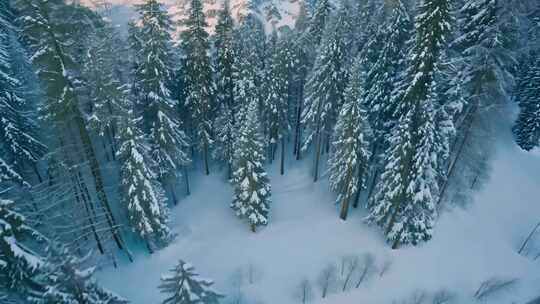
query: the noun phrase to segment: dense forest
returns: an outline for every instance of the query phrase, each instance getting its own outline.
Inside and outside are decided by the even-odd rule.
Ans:
[[[540,3],[536,0],[294,0],[299,9],[292,24],[277,27],[272,5],[259,9],[265,0],[246,0],[241,17],[233,16],[228,0],[216,11],[216,27],[209,27],[203,0],[184,0],[187,12],[183,18],[172,18],[160,0],[142,0],[135,5],[136,15],[124,32],[110,21],[108,1],[96,1],[92,8],[71,0],[1,0],[0,5],[0,303],[70,303],[115,304],[128,302],[100,286],[92,277],[97,263],[117,267],[119,261],[138,259],[132,249],[142,247],[151,255],[172,243],[177,235],[170,228],[170,211],[192,192],[192,175],[220,175],[232,188],[233,198],[218,197],[255,235],[272,224],[272,183],[266,170],[276,166],[280,176],[287,176],[290,162],[308,162],[313,184],[330,188],[340,209],[335,221],[347,220],[350,209],[365,208],[365,223],[375,226],[390,248],[398,250],[428,243],[437,227],[438,216],[448,205],[468,205],[471,196],[487,179],[497,125],[506,104],[516,104],[520,111],[512,131],[519,147],[528,151],[540,146]],[[212,282],[197,278],[192,265],[181,260],[159,287],[170,295],[164,303],[217,303],[223,296],[211,288]]]

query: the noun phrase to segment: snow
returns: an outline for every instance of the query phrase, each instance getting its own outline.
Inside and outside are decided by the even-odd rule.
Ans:
[[[313,286],[314,303],[348,304],[367,303],[387,303],[410,296],[417,290],[435,292],[442,288],[458,293],[465,303],[473,303],[465,297],[471,297],[483,281],[494,278],[519,278],[518,286],[489,300],[489,304],[508,303],[523,303],[537,295],[540,282],[540,262],[532,260],[538,251],[532,251],[528,258],[515,253],[528,233],[540,219],[538,176],[540,171],[540,150],[529,153],[523,152],[514,144],[509,131],[509,124],[502,123],[497,153],[492,160],[491,178],[485,187],[475,195],[474,203],[465,209],[459,208],[443,210],[434,228],[433,239],[422,246],[390,250],[378,228],[368,226],[362,221],[366,214],[360,210],[352,210],[347,222],[339,221],[335,197],[330,193],[327,182],[312,183],[310,158],[300,163],[290,160],[284,177],[280,177],[277,164],[268,170],[273,192],[268,226],[252,234],[246,224],[237,218],[229,206],[232,199],[232,188],[226,183],[225,172],[214,172],[210,177],[195,174],[192,183],[192,195],[183,199],[172,211],[172,231],[179,235],[170,246],[150,256],[141,248],[133,264],[121,264],[118,269],[104,268],[97,275],[100,282],[135,304],[157,303],[163,297],[157,288],[161,277],[181,259],[189,260],[203,276],[214,279],[216,289],[228,295],[221,303],[229,303],[236,292],[239,269],[244,272],[244,282],[240,288],[244,295],[245,303],[301,303],[294,295],[302,279],[308,278]],[[378,269],[390,265],[384,276],[368,279],[358,288],[343,292],[333,292],[324,300],[320,300],[320,291],[315,282],[323,269],[332,261],[338,266],[343,255],[361,255],[372,252]],[[252,285],[248,281],[246,271],[254,268],[256,273]]]

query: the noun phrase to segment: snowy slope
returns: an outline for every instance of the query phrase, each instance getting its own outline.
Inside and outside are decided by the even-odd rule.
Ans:
[[[247,225],[236,218],[229,207],[231,192],[221,173],[216,172],[210,177],[195,176],[193,193],[173,209],[174,229],[178,234],[177,240],[167,248],[151,256],[142,252],[138,254],[134,263],[121,265],[119,269],[103,269],[97,277],[103,284],[137,304],[159,303],[162,298],[158,291],[159,278],[181,258],[191,262],[202,275],[215,279],[217,289],[229,296],[222,303],[233,303],[239,291],[243,294],[244,303],[301,303],[295,295],[297,286],[304,277],[310,280],[315,294],[314,303],[350,304],[365,303],[388,303],[409,296],[418,289],[433,292],[445,288],[460,295],[461,303],[473,303],[470,298],[482,281],[495,277],[520,279],[513,289],[489,299],[488,303],[524,303],[537,295],[540,284],[540,263],[532,259],[537,252],[531,250],[531,257],[520,256],[516,252],[524,237],[540,218],[540,205],[537,200],[540,195],[540,152],[526,153],[517,148],[510,137],[509,124],[502,124],[497,153],[494,158],[490,181],[483,190],[476,195],[474,204],[467,209],[456,209],[442,214],[437,224],[434,239],[419,248],[406,248],[394,251],[385,244],[378,229],[365,225],[362,220],[364,213],[358,209],[354,211],[347,222],[340,221],[326,182],[311,183],[309,161],[300,164],[290,161],[288,173],[282,178],[272,167],[271,176],[273,196],[270,225],[255,234],[250,233]],[[315,282],[322,269],[329,263],[339,263],[341,257],[347,255],[361,255],[368,252],[374,254],[379,268],[387,262],[391,263],[389,270],[381,277],[375,274],[359,288],[342,293],[335,290],[323,301]],[[254,269],[252,284],[247,277],[250,268]],[[239,280],[239,269],[243,274],[243,280]]]

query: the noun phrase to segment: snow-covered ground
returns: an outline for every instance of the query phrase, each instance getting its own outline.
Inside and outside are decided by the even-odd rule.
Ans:
[[[162,298],[157,287],[162,274],[175,265],[180,258],[191,262],[202,275],[214,279],[218,290],[227,295],[222,303],[233,303],[239,291],[243,294],[243,303],[301,303],[297,296],[297,287],[302,279],[309,279],[313,285],[314,303],[389,303],[409,296],[418,290],[434,292],[442,288],[458,293],[462,303],[473,303],[466,298],[472,296],[482,281],[495,277],[520,279],[516,287],[488,299],[488,303],[523,303],[540,293],[540,261],[533,261],[536,252],[531,251],[529,258],[516,253],[525,236],[540,219],[540,186],[540,152],[525,153],[512,142],[508,125],[504,124],[492,164],[490,181],[476,196],[473,204],[466,209],[457,208],[442,213],[437,224],[434,239],[422,246],[391,250],[384,242],[379,229],[363,224],[364,210],[354,210],[346,222],[340,221],[326,182],[312,183],[308,161],[297,163],[291,159],[285,177],[278,176],[276,163],[270,168],[273,196],[270,225],[254,234],[250,232],[246,223],[237,219],[230,208],[231,190],[222,173],[215,171],[210,177],[195,176],[192,185],[193,194],[183,199],[173,210],[173,229],[179,236],[170,246],[152,255],[139,251],[133,264],[122,264],[118,269],[108,268],[98,272],[98,281],[136,304],[160,303]],[[323,301],[316,282],[321,270],[331,262],[339,268],[341,256],[366,254],[373,253],[377,267],[389,263],[388,271],[381,277],[376,273],[358,289],[352,288],[345,292],[335,290]],[[254,277],[249,279],[249,269],[253,269]]]

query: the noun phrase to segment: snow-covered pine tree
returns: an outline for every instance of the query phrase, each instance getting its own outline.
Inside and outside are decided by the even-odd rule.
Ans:
[[[513,128],[517,143],[523,149],[528,151],[540,145],[540,58],[536,58],[533,65],[529,66],[527,71],[520,82],[520,87],[517,88],[520,92],[519,104],[520,112],[517,120]]]
[[[197,147],[202,153],[205,174],[209,176],[209,161],[211,145],[213,144],[212,113],[215,109],[214,103],[215,87],[213,80],[213,73],[209,55],[209,47],[208,34],[206,30],[207,25],[205,15],[203,11],[203,5],[201,0],[190,0],[190,10],[189,15],[185,23],[186,28],[181,34],[182,45],[185,55],[184,61],[185,65],[184,77],[187,93],[185,102],[191,112],[193,128],[195,132],[193,140],[197,142]]]
[[[253,232],[255,232],[257,226],[266,225],[268,221],[268,217],[271,192],[270,182],[264,167],[264,148],[260,133],[260,125],[257,102],[254,99],[247,107],[245,111],[245,119],[238,122],[242,123],[235,145],[235,161],[234,166],[235,170],[233,174],[232,183],[234,187],[234,198],[231,206],[236,212],[237,216],[247,219]]]
[[[228,171],[228,177],[232,178],[232,173],[234,134],[235,117],[234,112],[235,105],[234,92],[234,88],[233,67],[235,58],[233,38],[233,33],[234,22],[230,14],[229,1],[226,0],[218,14],[218,19],[215,31],[214,44],[215,51],[216,89],[218,105],[217,112],[217,116],[214,125],[216,136],[213,153],[213,157],[218,160],[224,161],[227,165]]]
[[[91,136],[86,123],[86,117],[80,107],[82,102],[80,86],[84,84],[80,77],[82,71],[79,64],[84,53],[80,41],[90,34],[99,18],[93,11],[80,5],[68,4],[61,0],[51,0],[47,1],[14,1],[17,10],[20,15],[21,31],[22,36],[31,53],[32,63],[37,73],[44,96],[43,111],[45,119],[49,122],[56,146],[59,150],[62,160],[70,167],[82,171],[77,165],[81,162],[88,162],[88,174],[91,178],[95,187],[95,192],[110,232],[119,249],[126,249],[125,245],[106,193],[102,175],[100,162],[95,152]],[[79,171],[72,174],[81,174]]]
[[[171,29],[171,21],[162,5],[156,0],[148,0],[136,7],[140,16],[141,28],[137,31],[133,30],[141,43],[141,50],[132,50],[140,52],[137,56],[140,61],[135,72],[134,88],[137,95],[136,107],[142,112],[144,132],[149,139],[152,149],[151,153],[156,165],[154,169],[162,183],[169,186],[175,205],[176,203],[176,195],[174,191],[174,182],[181,168],[187,166],[191,161],[185,150],[189,145],[187,137],[180,123],[176,118],[175,108],[177,103],[171,99],[169,87],[170,83],[171,57],[171,38],[169,33]]]
[[[347,28],[346,24],[347,20],[346,12],[341,10],[330,23],[326,29],[324,38],[320,45],[315,65],[313,69],[306,85],[306,95],[305,105],[302,122],[306,128],[306,138],[302,149],[306,150],[310,144],[314,144],[314,163],[313,174],[314,182],[318,181],[321,153],[323,149],[328,150],[330,143],[330,137],[340,108],[343,103],[344,94],[344,89],[347,84],[348,73],[346,65],[347,55],[347,50],[345,50],[345,36],[344,29]]]
[[[327,23],[331,16],[331,12],[332,8],[329,0],[321,0],[316,2],[316,6],[312,15],[308,23],[308,25],[301,39],[305,41],[306,47],[308,44],[312,51],[317,48],[323,39],[324,33],[327,27]]]
[[[111,151],[105,151],[106,155],[110,154],[113,160],[117,151],[116,143],[117,123],[122,110],[122,103],[126,97],[120,81],[116,77],[114,69],[116,65],[114,39],[115,31],[111,24],[104,21],[100,24],[91,40],[85,59],[83,73],[88,83],[89,103],[88,109],[89,115],[89,125],[102,138],[104,146],[108,146]]]
[[[123,122],[120,137],[121,145],[118,153],[118,157],[121,164],[120,171],[120,183],[122,191],[123,202],[127,211],[129,220],[133,228],[137,233],[145,242],[148,250],[151,254],[156,248],[162,247],[170,241],[171,237],[170,231],[168,227],[168,218],[169,212],[165,202],[166,200],[162,188],[156,180],[156,174],[152,171],[151,166],[154,160],[149,157],[150,148],[146,142],[137,125],[137,121],[130,111]]]
[[[349,82],[345,91],[344,103],[341,108],[334,131],[332,145],[333,147],[331,156],[328,161],[330,188],[338,194],[337,203],[341,204],[340,218],[346,220],[351,199],[355,197],[364,186],[364,180],[367,172],[369,156],[370,156],[368,138],[371,132],[368,121],[367,112],[361,106],[363,79],[359,65],[359,60],[352,66]]]
[[[370,207],[370,215],[368,219],[382,227],[387,238],[394,249],[403,244],[416,244],[430,239],[437,212],[436,207],[438,192],[437,176],[439,168],[438,151],[441,145],[436,141],[435,102],[437,98],[433,75],[438,72],[438,62],[441,50],[445,45],[451,22],[450,3],[446,0],[422,0],[419,4],[415,24],[417,32],[416,43],[411,55],[413,59],[406,76],[404,90],[395,90],[393,98],[398,98],[399,104],[396,110],[398,121],[389,140],[389,146],[386,152],[386,164],[381,177],[378,190]]]
[[[243,19],[240,27],[235,32],[235,59],[233,65],[234,90],[235,103],[234,108],[235,114],[235,121],[240,122],[244,121],[245,111],[252,100],[256,100],[262,110],[262,103],[264,100],[261,92],[264,62],[265,36],[263,26],[256,15],[250,14]]]
[[[162,293],[167,294],[167,298],[161,303],[166,304],[219,304],[219,299],[224,296],[212,289],[213,281],[206,279],[200,278],[192,265],[181,260],[179,260],[178,264],[170,270],[170,274],[162,276],[161,283],[159,287]]]
[[[380,163],[384,157],[383,152],[387,146],[387,139],[396,121],[395,112],[397,99],[392,99],[392,93],[398,83],[406,62],[407,47],[406,43],[411,37],[413,24],[405,7],[401,0],[387,2],[390,10],[389,17],[378,28],[378,32],[368,41],[368,48],[383,42],[381,48],[377,48],[377,57],[375,62],[370,62],[371,56],[367,55],[367,49],[358,56],[362,62],[361,69],[366,72],[365,91],[365,98],[363,98],[364,107],[369,110],[369,121],[374,133],[371,150],[372,160],[370,164],[371,170],[369,185],[374,185],[379,176],[380,169]],[[368,200],[371,193],[372,186],[369,186]],[[355,207],[358,203],[358,196],[354,202]]]
[[[41,177],[37,168],[37,162],[43,155],[46,149],[44,145],[39,139],[36,110],[37,105],[28,100],[36,92],[27,92],[33,89],[26,85],[23,73],[30,73],[29,65],[26,61],[26,54],[18,41],[15,25],[11,22],[14,18],[8,2],[1,2],[0,7],[0,150],[2,157],[0,157],[0,175],[6,174],[12,178],[17,176],[20,183],[24,176],[26,181],[30,181],[26,169],[32,169],[40,179]]]
[[[265,103],[267,110],[265,112],[268,117],[268,129],[269,155],[271,162],[275,155],[279,143],[281,147],[280,174],[284,175],[284,166],[286,143],[286,139],[291,129],[290,122],[291,114],[290,116],[291,96],[290,83],[296,63],[296,59],[295,54],[292,50],[287,37],[284,33],[278,40],[276,31],[274,31],[276,41],[270,51],[269,61],[266,67],[267,71],[265,83],[268,87]]]
[[[92,277],[95,271],[95,267],[84,267],[85,258],[80,258],[72,255],[68,249],[62,245],[53,243],[49,247],[49,252],[46,265],[42,275],[43,292],[38,296],[30,296],[31,303],[40,304],[55,304],[59,303],[66,304],[127,304],[128,301],[101,287]]]
[[[44,240],[41,235],[25,223],[25,217],[14,210],[14,201],[0,199],[0,289],[20,293],[26,295],[39,292],[41,288],[40,284],[36,281],[36,274],[40,272],[45,263],[44,259],[41,255],[30,248],[27,244],[38,243]]]

